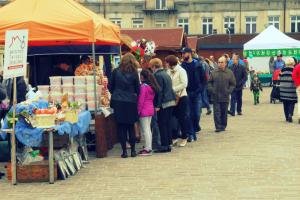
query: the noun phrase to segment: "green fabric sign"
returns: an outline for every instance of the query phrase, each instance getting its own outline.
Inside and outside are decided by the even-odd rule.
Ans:
[[[277,56],[278,52],[279,52],[284,56],[300,56],[300,48],[295,48],[297,49],[270,49],[252,50],[245,50],[244,52],[244,56],[249,57],[264,57]]]

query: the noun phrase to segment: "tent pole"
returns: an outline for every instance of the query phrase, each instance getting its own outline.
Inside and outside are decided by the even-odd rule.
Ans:
[[[93,68],[94,84],[94,93],[95,109],[95,115],[97,115],[98,108],[97,101],[97,85],[96,70],[96,63],[95,56],[96,58],[95,53],[95,44],[93,41],[92,46],[92,50],[93,64]]]

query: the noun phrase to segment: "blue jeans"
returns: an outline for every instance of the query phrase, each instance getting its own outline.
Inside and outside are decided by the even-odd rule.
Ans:
[[[207,88],[207,86],[204,86],[201,96],[202,96],[202,106],[203,108],[207,108],[207,110],[211,110],[211,108],[209,102],[208,95],[207,91],[208,93]]]
[[[237,110],[238,113],[241,113],[242,111],[242,100],[243,90],[239,90],[237,91],[233,91],[231,95],[231,101],[230,112],[234,114],[235,114],[236,110]]]
[[[202,106],[202,97],[201,92],[193,93],[195,92],[189,92],[188,95],[190,106],[190,117],[192,122],[193,132],[195,133],[200,131],[201,129],[200,125],[200,121]]]

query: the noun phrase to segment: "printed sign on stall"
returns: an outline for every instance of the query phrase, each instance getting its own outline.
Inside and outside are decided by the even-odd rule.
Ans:
[[[5,43],[4,58],[3,78],[5,79],[23,76],[25,76],[27,64],[27,60],[28,40],[28,30],[14,30],[10,31],[6,31]]]

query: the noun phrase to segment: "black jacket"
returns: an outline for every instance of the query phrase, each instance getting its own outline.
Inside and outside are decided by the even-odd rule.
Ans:
[[[228,103],[229,101],[229,96],[233,91],[236,86],[236,83],[234,75],[232,71],[227,68],[225,70],[217,69],[213,71],[210,77],[208,84],[208,91],[210,92],[212,99],[212,101],[217,103],[221,102]]]
[[[110,82],[109,83],[109,89],[112,94],[112,100],[115,101],[120,101],[124,102],[137,103],[138,95],[139,95],[140,87],[139,78],[137,73],[127,73],[121,72],[119,68],[118,68],[113,71]]]
[[[4,87],[0,84],[0,102],[4,100],[6,97],[6,91]]]
[[[176,99],[175,94],[172,88],[172,81],[170,77],[166,72],[164,69],[160,69],[154,73],[154,77],[155,77],[161,89],[160,92],[157,93],[155,97],[155,106],[156,108],[160,108],[164,102],[165,103],[166,103]]]
[[[23,77],[18,77],[16,78],[17,96],[17,103],[18,103],[22,102],[26,100],[27,89],[27,85]],[[5,84],[6,90],[7,95],[10,101],[10,105],[14,104],[13,103],[13,79],[7,79],[4,84]]]
[[[188,77],[188,84],[187,91],[189,94],[194,93],[198,93],[202,92],[204,87],[207,83],[205,69],[205,67],[202,62],[197,60],[194,60],[190,63],[184,62],[180,65],[186,70]]]
[[[235,77],[236,81],[236,86],[235,90],[238,91],[242,90],[247,80],[247,73],[246,69],[243,65],[237,64],[239,65],[234,65],[234,64],[230,66],[230,68],[232,71]]]

